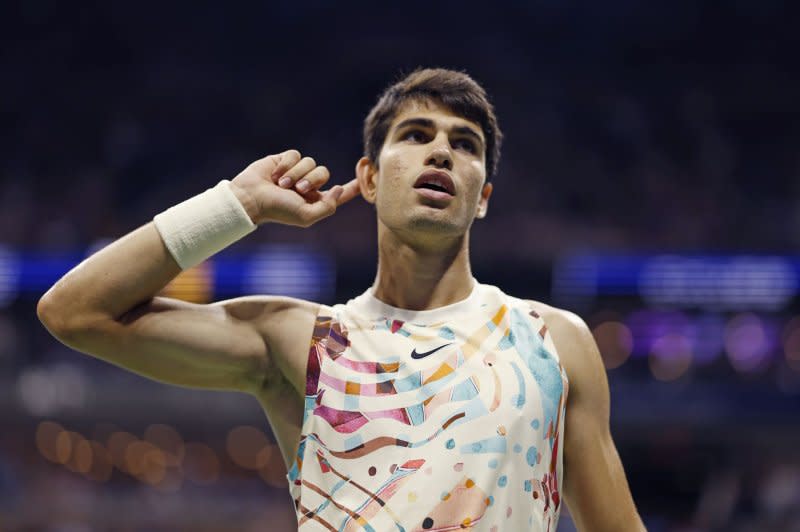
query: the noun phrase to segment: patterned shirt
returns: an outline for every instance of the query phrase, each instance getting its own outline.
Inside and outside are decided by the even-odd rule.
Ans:
[[[342,305],[322,306],[312,335],[307,371],[304,419],[296,457],[287,476],[301,531],[439,531],[468,529],[486,531],[556,531],[561,502],[563,434],[568,381],[545,323],[528,303],[473,280],[474,287],[468,299],[432,310],[412,311],[392,307],[375,298],[372,289]]]

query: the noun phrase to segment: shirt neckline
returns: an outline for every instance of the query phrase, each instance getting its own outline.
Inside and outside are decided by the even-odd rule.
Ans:
[[[473,276],[472,280],[472,289],[470,293],[465,299],[443,306],[426,310],[412,310],[396,307],[383,302],[374,295],[374,286],[370,287],[362,294],[349,302],[363,313],[371,317],[389,318],[423,324],[441,321],[451,318],[455,315],[474,309],[479,296],[480,283]]]

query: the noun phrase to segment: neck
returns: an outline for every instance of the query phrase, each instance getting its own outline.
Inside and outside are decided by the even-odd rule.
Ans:
[[[422,246],[411,243],[379,223],[379,233],[378,244],[379,252],[378,271],[373,285],[375,297],[387,304],[396,307],[411,310],[428,310],[451,304],[466,299],[472,291],[472,275],[469,261],[468,246],[468,234],[433,245]]]

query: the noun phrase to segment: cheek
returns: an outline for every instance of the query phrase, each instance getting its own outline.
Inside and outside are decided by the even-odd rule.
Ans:
[[[411,170],[411,166],[408,161],[408,157],[396,151],[386,151],[381,158],[380,165],[379,196],[382,190],[389,195],[391,195],[400,188],[403,187],[408,178],[408,175]]]
[[[473,162],[468,166],[470,189],[470,197],[476,197],[476,204],[480,199],[480,194],[485,181],[485,170],[482,162]]]
[[[382,155],[381,162],[382,175],[386,178],[393,180],[403,176],[409,169],[408,157],[403,155],[399,150],[388,150]]]
[[[482,183],[485,180],[486,174],[484,161],[473,160],[470,161],[469,168],[471,173],[476,179]]]

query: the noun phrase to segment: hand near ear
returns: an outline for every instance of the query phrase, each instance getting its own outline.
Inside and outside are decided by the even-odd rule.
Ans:
[[[328,181],[330,174],[326,166],[318,166],[312,157],[304,157],[296,150],[289,150],[280,154],[271,155],[252,163],[231,181],[232,188],[244,205],[254,223],[272,222],[307,227],[334,213],[338,207],[354,198],[359,192],[357,178],[343,185],[336,185],[325,191],[320,188]]]

